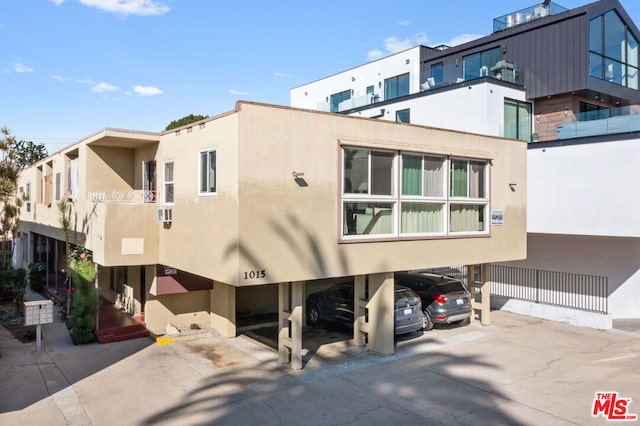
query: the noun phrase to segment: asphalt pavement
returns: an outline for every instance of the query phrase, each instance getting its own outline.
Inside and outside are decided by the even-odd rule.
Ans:
[[[568,425],[607,425],[607,415],[617,416],[605,408],[612,396],[625,403],[624,415],[640,414],[640,325],[628,323],[626,331],[601,331],[527,317],[503,311],[492,311],[490,327],[475,322],[466,326],[450,326],[399,339],[393,356],[381,357],[349,344],[341,330],[310,330],[305,333],[304,368],[298,372],[279,364],[276,351],[269,346],[268,333],[257,340],[242,335],[229,340],[209,331],[182,335],[166,346],[147,338],[102,345],[95,344],[74,346],[63,322],[44,325],[42,351],[36,352],[36,343],[22,344],[0,326],[0,425],[303,425]],[[601,393],[596,411],[597,416],[592,416],[597,393]]]

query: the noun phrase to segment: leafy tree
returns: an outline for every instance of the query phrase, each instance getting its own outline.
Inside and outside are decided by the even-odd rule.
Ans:
[[[17,143],[14,136],[12,136],[8,128],[4,127],[0,130],[0,266],[4,268],[8,268],[12,255],[12,247],[11,240],[18,225],[19,214],[24,198],[17,196],[17,185],[19,170],[17,162]]]
[[[166,126],[165,131],[172,130],[172,129],[187,125],[194,122],[207,118],[209,117],[205,115],[197,115],[191,114],[180,119],[173,121]]]
[[[31,141],[20,140],[15,143],[15,160],[17,168],[20,170],[45,158],[48,156],[48,152],[44,144],[36,144]]]

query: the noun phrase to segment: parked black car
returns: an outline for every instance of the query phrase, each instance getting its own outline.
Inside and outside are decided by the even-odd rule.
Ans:
[[[323,323],[340,323],[353,327],[354,317],[354,284],[353,279],[348,279],[322,291],[309,295],[306,302],[307,324],[313,326],[317,326]],[[394,331],[396,335],[420,331],[423,327],[423,317],[420,299],[413,291],[405,287],[396,285],[394,290],[395,302]]]
[[[472,311],[469,291],[459,279],[443,275],[420,273],[395,273],[396,283],[411,289],[420,296],[424,313],[424,329],[429,330],[433,328],[434,324],[443,323],[447,324],[466,321],[471,317]]]

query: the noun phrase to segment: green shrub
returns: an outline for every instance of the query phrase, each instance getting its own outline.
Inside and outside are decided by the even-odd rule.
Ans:
[[[45,285],[44,281],[44,277],[46,273],[46,264],[38,262],[36,263],[32,263],[28,265],[29,271],[29,281],[31,289],[39,293],[43,293]]]
[[[24,269],[15,269],[12,268],[8,269],[0,269],[0,299],[7,300],[15,302],[17,307],[22,308],[27,280],[26,282],[27,271]]]
[[[95,341],[95,336],[94,331],[96,323],[96,317],[99,305],[99,299],[94,285],[96,274],[95,264],[91,261],[86,260],[71,260],[69,270],[72,280],[73,304],[73,308],[71,313],[72,327],[71,333],[75,343],[90,343]]]

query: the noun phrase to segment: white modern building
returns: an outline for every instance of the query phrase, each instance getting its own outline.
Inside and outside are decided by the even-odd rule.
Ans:
[[[640,318],[640,224],[634,188],[640,174],[634,166],[640,158],[640,99],[638,42],[640,31],[617,0],[603,0],[570,10],[548,1],[494,19],[493,34],[458,46],[421,46],[291,89],[291,106],[525,140],[530,142],[528,152],[528,259],[492,267],[492,303],[497,307],[531,315],[604,329],[611,328],[614,319]]]

